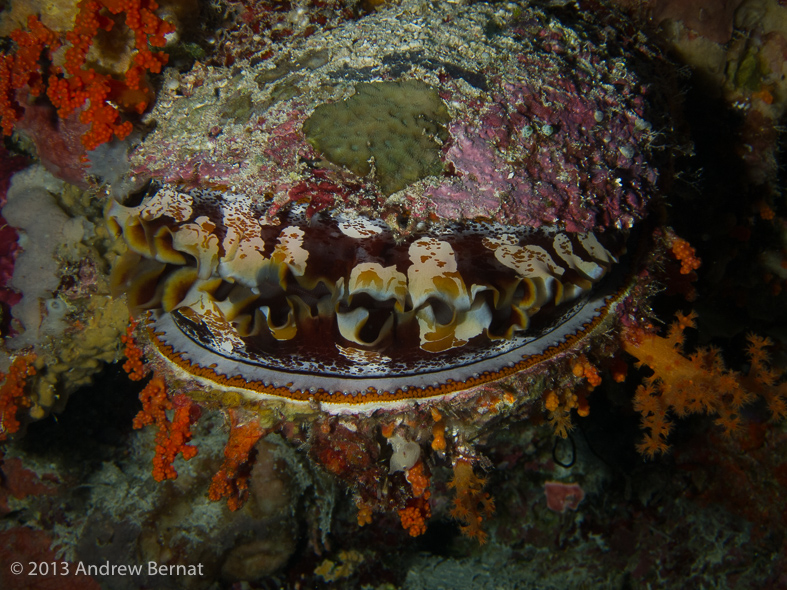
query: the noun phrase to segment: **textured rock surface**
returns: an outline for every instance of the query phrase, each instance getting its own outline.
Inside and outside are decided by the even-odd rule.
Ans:
[[[193,185],[220,185],[254,197],[271,218],[289,201],[308,201],[311,213],[332,208],[349,209],[384,219],[401,234],[417,231],[419,221],[482,219],[535,226],[556,225],[571,231],[629,227],[647,211],[657,175],[647,158],[654,135],[647,119],[645,96],[648,90],[632,67],[641,48],[634,41],[622,39],[609,29],[594,29],[579,21],[567,26],[535,9],[512,4],[428,5],[406,2],[335,30],[323,32],[290,46],[282,45],[270,60],[242,62],[233,69],[199,67],[164,84],[170,93],[162,96],[147,121],[157,126],[133,156],[137,175]],[[328,126],[315,141],[316,119],[343,106],[359,117],[358,125],[371,122],[373,112],[353,108],[368,89],[395,83],[409,87],[433,87],[451,117],[445,133],[439,129],[446,119],[438,112],[421,140],[433,142],[426,153],[440,156],[434,163],[408,148],[410,161],[398,166],[375,152],[368,137],[357,146],[367,157],[336,156],[334,147],[355,122],[332,136]],[[401,179],[393,182],[383,168],[398,168]],[[414,158],[424,160],[418,173],[409,173]]]

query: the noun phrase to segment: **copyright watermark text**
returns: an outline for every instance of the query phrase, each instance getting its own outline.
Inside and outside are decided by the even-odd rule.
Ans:
[[[151,561],[146,564],[125,565],[121,564],[112,564],[108,561],[103,564],[86,564],[82,562],[73,562],[60,561],[40,562],[30,561],[28,562],[15,562],[10,565],[10,572],[15,575],[42,576],[63,576],[76,575],[101,576],[203,576],[203,564],[189,565],[161,565]]]

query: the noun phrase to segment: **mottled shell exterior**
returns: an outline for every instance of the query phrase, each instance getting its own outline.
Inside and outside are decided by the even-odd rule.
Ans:
[[[312,210],[346,210],[385,220],[403,234],[418,228],[418,222],[488,219],[506,225],[554,225],[572,232],[629,227],[646,214],[657,176],[647,157],[653,133],[647,117],[646,86],[629,66],[612,30],[591,29],[578,22],[569,27],[535,9],[517,4],[475,4],[465,7],[450,3],[405,2],[363,19],[279,49],[270,59],[246,61],[231,69],[197,68],[187,75],[172,74],[148,119],[156,126],[133,156],[134,169],[140,176],[201,187],[216,184],[260,201],[272,220],[281,207],[292,201],[309,202]],[[448,110],[444,133],[437,133],[443,173],[422,178],[391,194],[381,190],[373,172],[363,178],[326,160],[305,137],[304,127],[320,106],[352,99],[367,84],[387,81],[420,82],[434,90]],[[375,112],[395,120],[403,109],[382,101]],[[346,132],[347,124],[337,120],[336,136]]]

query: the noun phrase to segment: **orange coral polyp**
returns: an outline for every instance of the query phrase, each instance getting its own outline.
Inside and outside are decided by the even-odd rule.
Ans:
[[[428,489],[430,484],[428,475],[425,472],[423,461],[418,461],[413,467],[406,471],[406,480],[410,483],[413,497],[419,497],[424,496]]]
[[[552,412],[558,409],[560,402],[559,398],[555,391],[549,390],[546,395],[544,401],[544,406],[547,411]]]
[[[573,374],[577,377],[586,379],[589,385],[591,390],[600,385],[602,380],[598,370],[583,354],[578,360],[578,361],[572,368]]]
[[[435,451],[442,452],[446,450],[445,427],[445,423],[441,420],[433,424],[432,431],[433,441],[432,439],[431,448]]]
[[[676,259],[681,262],[680,274],[689,274],[701,266],[701,260],[696,255],[696,251],[687,241],[677,237],[672,240],[671,250]]]
[[[371,523],[372,519],[373,510],[372,506],[366,503],[359,497],[356,500],[356,505],[358,509],[357,517],[357,521],[359,528],[364,526]]]
[[[405,508],[398,511],[401,523],[404,529],[413,537],[419,536],[425,533],[427,528],[426,523],[431,516],[431,508],[429,504],[429,494],[427,491],[424,496],[411,500]]]

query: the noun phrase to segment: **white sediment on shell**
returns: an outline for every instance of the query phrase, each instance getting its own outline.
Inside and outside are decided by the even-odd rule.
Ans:
[[[575,254],[570,239],[564,234],[557,234],[554,239],[554,248],[560,258],[567,264],[569,268],[573,268],[591,280],[598,280],[605,272],[603,268],[591,260],[587,260]]]
[[[271,261],[276,264],[285,265],[297,276],[301,276],[305,273],[307,261],[309,257],[309,253],[303,246],[304,230],[298,227],[288,227],[281,231],[277,244],[271,257]]]
[[[358,217],[353,219],[340,221],[339,226],[340,231],[346,236],[354,238],[360,238],[373,236],[381,233],[384,228],[380,222],[373,222],[367,218],[362,217]]]
[[[231,204],[223,209],[223,224],[226,229],[226,233],[222,243],[222,247],[225,253],[219,264],[219,274],[225,279],[235,281],[250,288],[256,286],[257,280],[257,273],[265,257],[263,253],[265,247],[265,243],[261,236],[261,229],[259,221],[250,217],[247,212],[252,209],[252,200],[246,196],[238,196]]]

